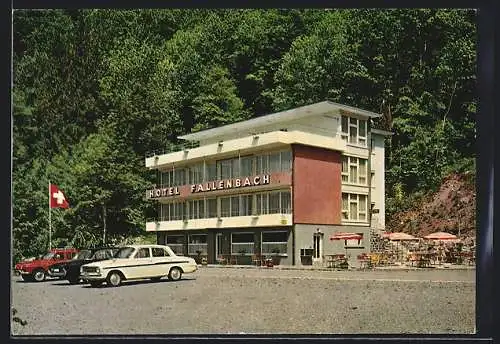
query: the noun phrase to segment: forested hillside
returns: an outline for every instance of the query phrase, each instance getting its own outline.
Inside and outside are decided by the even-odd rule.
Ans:
[[[420,196],[438,188],[444,177],[454,172],[474,171],[476,97],[476,14],[474,10],[411,9],[389,10],[90,10],[45,10],[15,11],[13,15],[13,235],[15,256],[36,254],[48,247],[48,181],[55,183],[66,193],[71,208],[52,210],[53,244],[97,243],[101,238],[104,208],[109,235],[141,233],[144,229],[146,219],[155,215],[154,204],[143,201],[144,192],[155,180],[155,175],[144,168],[144,153],[175,143],[178,135],[327,99],[385,114],[377,126],[395,133],[387,142],[387,199],[388,223],[395,212],[409,209]]]

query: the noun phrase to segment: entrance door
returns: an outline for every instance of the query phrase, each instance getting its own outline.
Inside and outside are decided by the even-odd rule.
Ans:
[[[222,254],[222,233],[218,233],[216,234],[215,247],[215,260],[217,260]]]
[[[315,233],[313,236],[313,262],[317,262],[320,263],[322,262],[323,252],[323,235],[319,233]]]

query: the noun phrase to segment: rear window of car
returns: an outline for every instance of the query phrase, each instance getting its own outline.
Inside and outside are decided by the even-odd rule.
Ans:
[[[150,253],[149,248],[140,248],[137,252],[135,256],[135,258],[148,258],[150,257]]]
[[[164,257],[169,256],[168,252],[163,248],[157,247],[153,247],[152,250],[153,257]]]

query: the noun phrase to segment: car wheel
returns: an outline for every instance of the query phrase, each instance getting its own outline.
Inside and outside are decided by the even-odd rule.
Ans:
[[[173,281],[177,281],[181,279],[182,275],[182,273],[181,269],[177,267],[172,267],[174,268],[171,268],[169,273],[168,276],[169,280]]]
[[[90,283],[91,287],[95,288],[99,287],[102,283],[101,281],[91,281]]]
[[[107,278],[106,280],[108,285],[114,287],[116,287],[120,285],[122,280],[121,274],[115,271],[114,271],[109,273]]]
[[[33,281],[33,279],[31,275],[21,275],[22,279],[25,281],[29,282]]]
[[[37,282],[41,282],[45,280],[46,276],[45,271],[42,269],[38,269],[33,272],[33,279]]]
[[[152,280],[150,281],[157,282],[161,280],[161,277],[154,277],[150,278]]]

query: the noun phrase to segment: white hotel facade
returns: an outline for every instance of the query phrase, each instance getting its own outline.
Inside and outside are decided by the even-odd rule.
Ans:
[[[271,257],[279,264],[307,265],[323,261],[326,254],[346,253],[352,256],[370,251],[370,238],[373,232],[385,230],[385,217],[384,138],[391,133],[371,128],[370,119],[380,117],[379,114],[328,101],[326,101],[182,136],[188,148],[146,157],[145,166],[157,173],[157,185],[146,191],[146,198],[158,204],[157,218],[146,223],[146,231],[157,233],[158,244],[167,244],[178,253],[195,257],[205,257],[210,264],[222,257],[240,264],[251,264],[257,255]],[[364,239],[345,242],[328,240],[336,232],[359,233]]]

